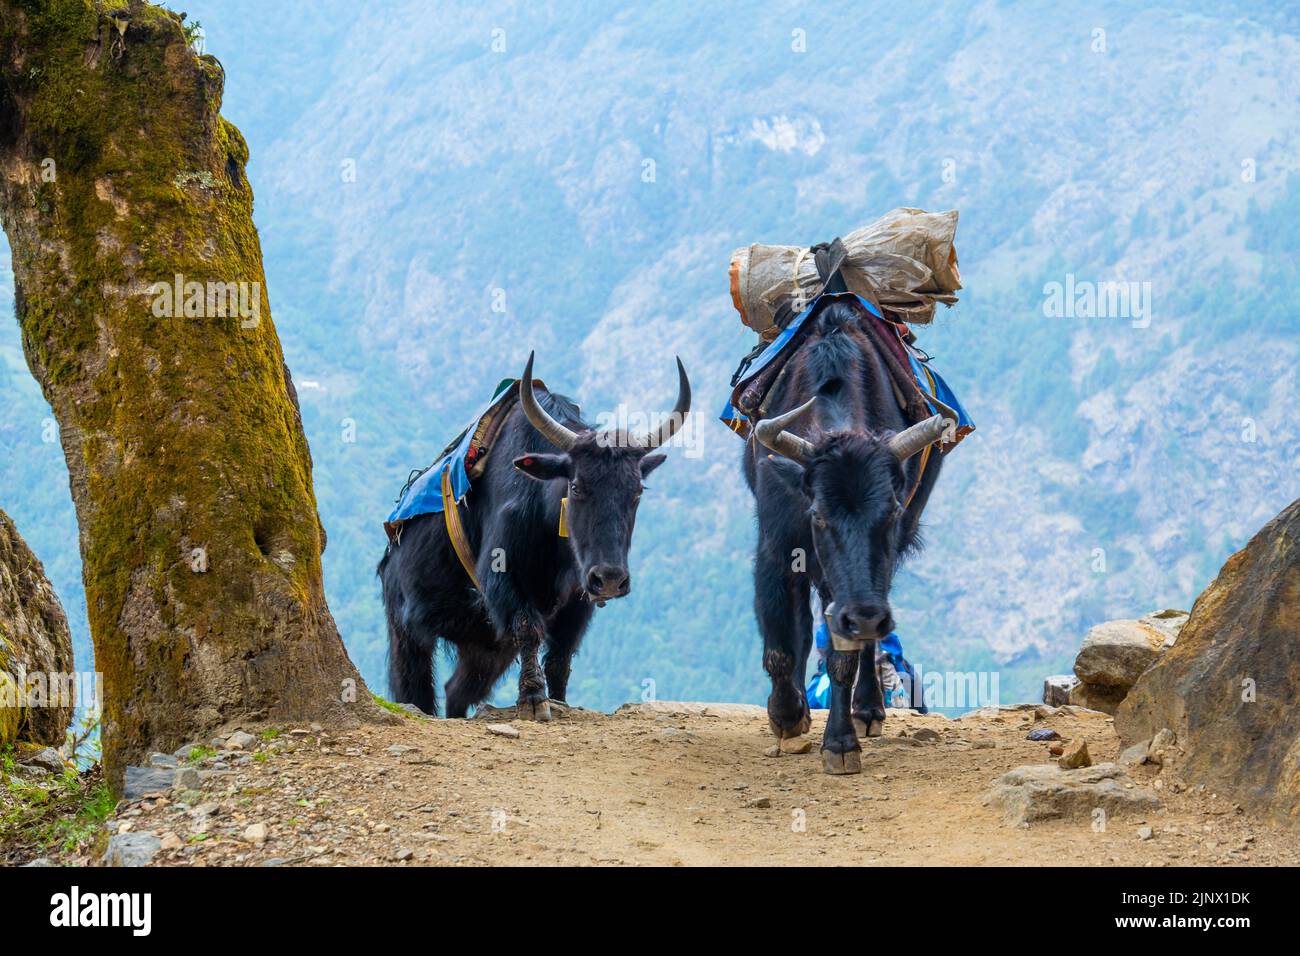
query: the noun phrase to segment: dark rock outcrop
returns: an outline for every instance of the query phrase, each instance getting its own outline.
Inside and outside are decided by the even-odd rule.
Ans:
[[[1166,753],[1179,775],[1190,784],[1204,784],[1248,809],[1296,823],[1300,818],[1300,639],[1300,501],[1292,503],[1225,563],[1214,582],[1200,595],[1176,643],[1142,674],[1117,710],[1116,725],[1126,748],[1151,740],[1167,729],[1177,741],[1177,755]]]

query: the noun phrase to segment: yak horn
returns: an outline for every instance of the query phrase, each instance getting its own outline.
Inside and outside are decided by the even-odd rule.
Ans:
[[[936,414],[922,422],[915,424],[896,434],[888,440],[888,447],[900,462],[905,461],[944,435],[951,425],[951,421],[940,414]]]
[[[691,401],[691,386],[679,356],[676,360],[679,377],[679,392],[676,404],[668,419],[661,424],[657,431],[647,436],[643,441],[643,446],[649,449],[655,449],[667,443],[683,424],[690,409]]]
[[[528,420],[541,435],[562,451],[569,451],[577,441],[577,434],[554,419],[538,403],[533,390],[533,369],[535,353],[531,352],[520,385],[519,394],[521,405]]]
[[[773,451],[801,464],[806,464],[814,452],[813,443],[784,429],[790,425],[811,409],[816,400],[815,396],[804,404],[779,416],[759,421],[753,429],[756,440]]]

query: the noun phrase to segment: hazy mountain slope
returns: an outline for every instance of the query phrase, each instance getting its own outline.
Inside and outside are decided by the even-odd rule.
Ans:
[[[731,249],[753,241],[816,242],[846,231],[898,204],[961,209],[962,301],[921,338],[980,426],[952,457],[929,511],[928,548],[897,581],[895,602],[907,649],[930,670],[1000,670],[1003,697],[1030,695],[1041,672],[1063,669],[1088,623],[1165,604],[1186,606],[1229,552],[1296,495],[1297,313],[1294,303],[1300,181],[1296,171],[1300,58],[1294,13],[1248,13],[1220,4],[1048,14],[1034,4],[943,4],[933,13],[772,5],[762,13],[672,2],[623,11],[616,5],[478,5],[468,13],[408,4],[316,3],[291,22],[252,2],[190,3],[228,72],[225,112],[248,136],[273,309],[302,398],[329,542],[325,565],[331,602],[354,657],[378,687],[384,639],[373,568],[384,546],[380,524],[409,469],[426,464],[503,375],[518,374],[530,347],[547,382],[578,397],[591,417],[625,402],[634,411],[665,408],[673,399],[672,354],[681,354],[697,387],[698,441],[656,475],[636,533],[633,596],[601,611],[575,671],[573,700],[607,707],[653,686],[660,696],[761,700],[764,683],[750,605],[751,508],[738,473],[740,442],[712,420],[748,338],[728,304],[725,269]],[[74,618],[80,593],[59,447],[40,443],[41,402],[23,368],[12,322],[0,335],[6,370],[2,499],[46,564]],[[1045,317],[1044,285],[1076,280],[1150,283],[1150,319]]]

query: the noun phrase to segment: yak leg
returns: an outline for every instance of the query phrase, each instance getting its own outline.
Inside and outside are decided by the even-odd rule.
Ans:
[[[565,702],[571,667],[571,659],[576,652],[592,616],[592,603],[584,598],[578,597],[560,609],[551,625],[547,639],[543,666],[548,698],[561,703]]]
[[[483,595],[491,618],[501,637],[500,643],[514,650],[518,657],[520,667],[518,687],[517,715],[520,720],[550,720],[544,679],[538,660],[538,651],[545,637],[546,629],[542,616],[515,588],[507,572],[490,572],[485,575],[481,569],[480,577],[483,582]]]
[[[850,714],[854,680],[858,672],[861,651],[842,651],[831,648],[827,661],[827,672],[831,682],[831,697],[828,718],[822,745],[823,770],[829,774],[853,774],[861,772],[860,746]]]
[[[756,567],[756,613],[764,641],[763,665],[771,681],[772,688],[767,704],[770,728],[779,741],[778,752],[805,752],[811,747],[802,738],[810,728],[810,715],[802,682],[812,636],[808,613],[808,586],[806,582],[788,579],[783,562],[760,560]]]
[[[852,717],[854,729],[859,738],[878,737],[882,735],[886,715],[874,644],[868,644],[860,654],[856,682],[852,696]]]
[[[490,693],[492,688],[514,659],[514,647],[503,648],[492,645],[466,643],[459,645],[456,670],[445,686],[447,718],[464,718],[469,707],[479,705]],[[494,640],[495,636],[490,629],[485,629],[488,641]]]

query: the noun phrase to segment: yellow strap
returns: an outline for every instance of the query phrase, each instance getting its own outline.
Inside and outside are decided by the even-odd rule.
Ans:
[[[567,505],[568,499],[566,495],[561,501],[558,534],[559,537],[568,537],[567,520]]]
[[[475,568],[474,556],[464,532],[451,484],[451,461],[443,470],[441,486],[445,523],[448,535],[459,561],[476,588],[482,590]]]

